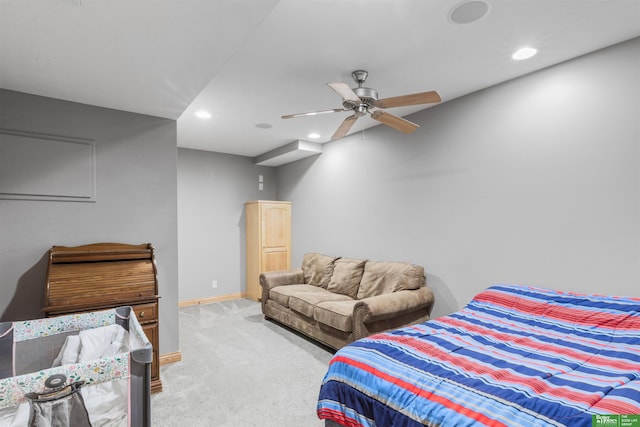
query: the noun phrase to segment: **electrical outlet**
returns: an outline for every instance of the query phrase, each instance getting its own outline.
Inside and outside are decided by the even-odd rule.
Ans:
[[[213,280],[211,284],[213,289],[216,289],[218,285],[218,284],[217,280]]]

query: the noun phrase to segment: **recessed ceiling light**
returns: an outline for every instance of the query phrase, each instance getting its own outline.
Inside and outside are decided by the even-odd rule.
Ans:
[[[207,119],[211,118],[211,114],[208,112],[204,110],[200,110],[195,113],[196,116],[203,119]]]
[[[308,137],[312,139],[316,139],[320,137],[320,134],[313,132],[308,134]]]
[[[254,126],[261,129],[268,129],[272,128],[272,125],[267,123],[259,123]]]
[[[524,47],[512,54],[512,59],[517,60],[522,60],[530,58],[536,54],[537,53],[537,49],[528,47]]]
[[[486,15],[489,11],[489,5],[483,1],[473,0],[471,1],[464,1],[452,8],[449,14],[449,20],[454,23],[461,24],[468,24],[477,21]]]

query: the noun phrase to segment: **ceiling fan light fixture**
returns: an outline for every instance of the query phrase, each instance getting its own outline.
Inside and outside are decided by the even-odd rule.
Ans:
[[[517,60],[522,60],[527,59],[532,57],[537,54],[537,49],[529,47],[523,47],[518,50],[512,54],[512,59]]]

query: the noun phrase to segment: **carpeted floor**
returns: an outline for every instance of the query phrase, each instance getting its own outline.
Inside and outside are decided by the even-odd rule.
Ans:
[[[179,314],[180,347],[182,361],[160,367],[164,391],[152,395],[152,426],[157,427],[167,426],[174,427],[224,426],[235,427],[317,427],[325,425],[314,415],[320,385],[333,352],[287,329],[264,319],[258,302],[242,299],[181,308]]]

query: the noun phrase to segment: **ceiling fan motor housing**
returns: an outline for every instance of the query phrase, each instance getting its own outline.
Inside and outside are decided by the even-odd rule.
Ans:
[[[343,106],[348,109],[354,109],[354,107],[358,107],[358,109],[364,108],[365,110],[373,106],[378,99],[378,93],[374,89],[363,87],[352,88],[354,92],[361,100],[360,104],[355,104],[351,102],[347,101],[343,102]]]

